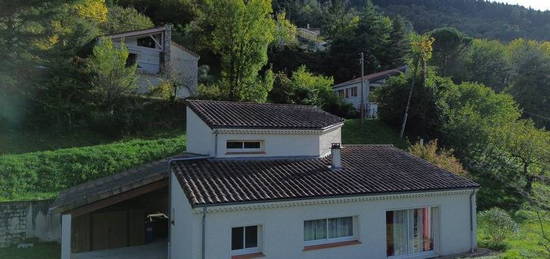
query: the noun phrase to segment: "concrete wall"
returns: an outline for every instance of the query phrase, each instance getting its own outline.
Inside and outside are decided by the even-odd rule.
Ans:
[[[296,206],[273,208],[254,209],[226,212],[214,212],[206,214],[206,259],[213,259],[231,258],[231,227],[254,225],[261,225],[263,229],[261,236],[263,240],[262,251],[265,259],[294,258],[316,259],[331,258],[349,259],[362,258],[386,258],[386,211],[434,206],[439,207],[439,232],[436,238],[435,250],[438,255],[448,255],[470,251],[471,246],[470,218],[469,209],[469,196],[468,191],[445,195],[417,197],[405,197],[343,203],[328,203],[320,205]],[[304,251],[303,226],[305,220],[352,216],[357,217],[357,237],[361,244],[308,251]],[[176,211],[176,221],[191,221],[192,229],[173,228],[172,243],[180,246],[177,250],[173,250],[171,259],[198,259],[201,251],[200,241],[189,243],[183,240],[201,240],[201,232],[196,230],[196,226],[200,226],[202,221],[198,212],[189,217],[190,209],[187,205],[179,205],[188,217],[179,217]],[[177,199],[173,201],[185,204],[186,200]],[[193,237],[186,236],[191,233]],[[181,193],[181,197],[186,197]]]
[[[0,247],[5,247],[19,242],[28,238],[37,238],[42,241],[55,241],[60,239],[61,233],[60,216],[48,214],[48,209],[53,200],[46,200],[42,201],[4,202],[0,203]]]
[[[175,81],[179,82],[182,86],[177,90],[176,96],[179,98],[185,98],[193,95],[197,93],[198,77],[198,64],[199,58],[195,56],[184,50],[184,49],[173,43],[171,44],[170,59],[170,65],[172,72],[172,77]]]

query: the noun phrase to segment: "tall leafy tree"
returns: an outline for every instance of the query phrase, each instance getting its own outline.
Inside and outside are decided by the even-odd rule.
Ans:
[[[87,65],[91,78],[91,92],[100,106],[103,106],[108,114],[114,114],[116,108],[120,100],[126,96],[134,94],[137,86],[136,85],[136,64],[127,67],[128,50],[124,45],[115,47],[109,39],[105,38],[100,40],[97,46],[94,47],[92,56],[89,60]]]
[[[274,41],[275,22],[272,18],[271,0],[227,0],[215,1],[207,1],[207,8],[205,22],[212,30],[209,40],[212,51],[221,58],[222,74],[221,85],[226,93],[227,99],[236,100],[265,101],[268,93],[272,86],[271,73],[267,73],[265,78],[260,77],[260,71],[267,65],[267,52],[269,44]]]
[[[440,28],[429,32],[429,35],[435,39],[433,46],[433,57],[430,63],[439,68],[439,73],[443,76],[450,76],[452,72],[457,70],[460,65],[459,58],[463,55],[465,50],[470,46],[472,39],[456,29],[446,27],[444,28]]]

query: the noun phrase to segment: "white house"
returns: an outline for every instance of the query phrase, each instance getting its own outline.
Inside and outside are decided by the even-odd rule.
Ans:
[[[119,33],[103,36],[111,39],[115,45],[125,44],[129,52],[127,63],[129,65],[137,64],[139,75],[138,85],[140,93],[146,93],[153,87],[159,85],[162,81],[167,79],[175,81],[178,86],[176,96],[179,98],[185,98],[196,93],[198,78],[198,61],[200,57],[195,53],[171,40],[171,25],[165,25],[165,26],[142,30]]]
[[[62,258],[89,258],[90,253],[103,258],[117,254],[117,258],[131,258],[137,254],[158,252],[159,258],[182,259],[264,258],[268,259],[321,258],[351,259],[360,258],[425,258],[466,253],[476,249],[476,209],[475,196],[478,184],[444,170],[390,145],[340,145],[342,119],[314,107],[298,105],[244,103],[190,100],[187,109],[187,154],[74,187],[62,193],[52,207],[52,211],[62,213]],[[155,230],[149,231],[139,219],[157,210],[170,218]],[[142,236],[162,236],[155,232],[167,233],[162,244]],[[121,247],[102,254],[105,249]]]
[[[377,117],[378,107],[377,103],[372,98],[371,92],[372,93],[378,88],[384,85],[386,78],[397,75],[406,71],[406,66],[398,68],[379,72],[364,76],[363,91],[363,95],[365,107],[365,116],[371,118]],[[333,91],[343,98],[344,102],[351,103],[358,110],[360,109],[361,99],[361,77],[337,84],[333,86]]]

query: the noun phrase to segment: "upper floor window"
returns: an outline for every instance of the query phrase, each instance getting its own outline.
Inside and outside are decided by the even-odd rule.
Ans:
[[[257,226],[236,227],[232,228],[231,239],[231,243],[232,255],[240,255],[247,254],[256,253],[260,252],[260,248],[259,241],[261,227],[256,225]]]
[[[346,241],[355,240],[354,217],[342,217],[338,218],[333,218],[313,220],[304,221],[304,237],[305,245],[307,246]]]
[[[137,45],[142,47],[153,48],[157,48],[157,44],[160,44],[161,40],[161,38],[160,34],[156,34],[158,35],[153,35],[140,38],[137,39]]]
[[[227,152],[235,152],[239,153],[248,152],[262,152],[263,150],[263,141],[257,140],[256,141],[252,140],[248,140],[244,141],[240,140],[230,140],[226,142],[226,146]]]

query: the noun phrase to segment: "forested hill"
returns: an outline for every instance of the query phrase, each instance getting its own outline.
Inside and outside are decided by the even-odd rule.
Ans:
[[[436,28],[447,26],[454,27],[467,34],[473,37],[480,38],[498,39],[508,41],[518,38],[523,38],[539,40],[550,40],[550,11],[545,12],[534,10],[519,6],[485,1],[481,0],[373,0],[373,2],[383,10],[386,14],[398,14],[406,18],[411,21],[416,31],[422,33],[429,31]],[[362,1],[356,0],[350,0],[356,8],[362,5]]]

